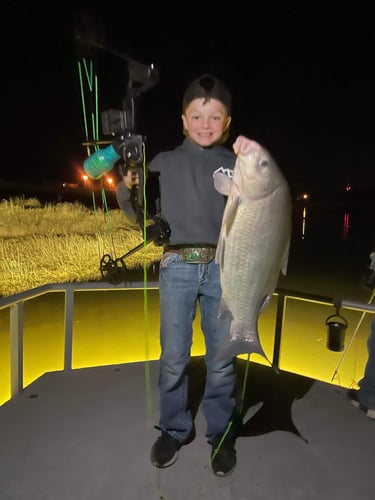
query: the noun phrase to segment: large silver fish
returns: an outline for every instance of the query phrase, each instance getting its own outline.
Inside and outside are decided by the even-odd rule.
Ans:
[[[220,265],[222,296],[219,312],[219,318],[230,314],[231,324],[229,335],[219,350],[218,359],[229,359],[240,354],[258,353],[268,359],[260,343],[258,329],[258,317],[270,300],[276,287],[280,273],[286,274],[288,261],[291,232],[291,198],[288,184],[275,162],[268,152],[257,143],[253,141],[249,154],[237,156],[232,180],[220,173],[214,175],[215,188],[221,193],[228,196],[227,203],[224,211],[216,255],[216,262]]]

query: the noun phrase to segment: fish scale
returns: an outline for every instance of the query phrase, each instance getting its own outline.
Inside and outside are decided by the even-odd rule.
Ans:
[[[222,285],[225,291],[225,295],[231,297],[230,301],[232,314],[239,320],[245,320],[254,319],[253,310],[261,306],[262,300],[269,289],[266,279],[271,273],[267,273],[265,268],[268,263],[264,258],[277,244],[278,236],[274,237],[274,231],[270,231],[267,235],[263,235],[262,242],[253,237],[258,234],[264,225],[271,223],[258,215],[262,213],[263,201],[255,203],[250,209],[239,210],[238,218],[232,229],[232,237],[227,239],[225,249],[227,263],[235,262],[236,271],[231,265],[230,272],[222,272]],[[236,238],[237,226],[242,227],[242,238]],[[258,241],[262,246],[262,256],[258,251]],[[254,298],[249,305],[248,299],[249,295]],[[273,224],[276,232],[278,224]]]

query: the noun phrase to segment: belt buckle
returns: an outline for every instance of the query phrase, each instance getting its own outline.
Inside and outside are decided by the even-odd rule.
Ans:
[[[206,264],[210,262],[214,257],[215,253],[215,249],[210,247],[186,247],[181,250],[181,256],[184,261],[188,263],[201,264]]]

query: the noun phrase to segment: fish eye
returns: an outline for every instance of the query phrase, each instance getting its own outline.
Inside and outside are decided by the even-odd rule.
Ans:
[[[262,160],[261,160],[259,164],[260,164],[261,167],[267,167],[269,164],[268,160],[264,159]]]

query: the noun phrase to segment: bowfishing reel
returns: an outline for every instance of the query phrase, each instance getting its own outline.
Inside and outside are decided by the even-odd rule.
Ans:
[[[133,128],[127,128],[127,120],[122,116],[127,113],[127,110],[122,111],[112,110],[102,112],[102,128],[105,135],[110,135],[114,136],[113,144],[113,148],[123,161],[119,168],[120,174],[125,176],[129,168],[134,168],[138,165],[142,166],[144,161],[144,152],[146,138],[143,136],[132,132]]]

